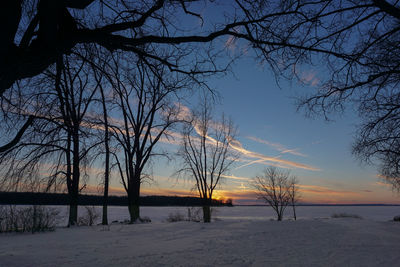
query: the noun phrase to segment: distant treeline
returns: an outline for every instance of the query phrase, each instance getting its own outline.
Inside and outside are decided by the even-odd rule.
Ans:
[[[33,205],[69,205],[69,198],[67,194],[49,193],[16,192],[0,192],[0,204]],[[140,199],[140,206],[201,206],[201,199],[196,197],[161,196],[142,196]],[[98,195],[79,195],[78,203],[83,206],[88,205],[102,205],[103,201],[103,197]],[[127,206],[128,200],[126,196],[109,196],[108,204],[114,206]],[[212,199],[212,206],[232,206],[232,200],[228,199],[227,201]]]

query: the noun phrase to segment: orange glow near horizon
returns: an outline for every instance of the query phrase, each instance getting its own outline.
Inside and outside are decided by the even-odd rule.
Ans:
[[[380,181],[376,181],[365,185],[362,189],[339,188],[318,185],[306,184],[299,184],[300,203],[313,204],[400,204],[400,194],[391,191],[390,185]],[[223,189],[216,189],[213,194],[213,199],[220,200],[232,199],[235,205],[246,204],[266,204],[261,200],[257,199],[257,193],[249,188],[245,180],[251,179],[250,178],[227,175],[227,181],[232,181],[228,184],[223,184]],[[141,195],[145,196],[156,195],[160,196],[197,197],[197,191],[192,191],[189,184],[176,184],[172,186],[164,181],[165,177],[158,177],[159,182],[159,186],[143,186],[141,189]],[[93,194],[100,195],[103,193],[102,186],[98,185],[87,184],[82,194]],[[118,185],[110,185],[109,190],[109,195],[123,196],[127,195],[125,189]],[[66,187],[61,187],[57,192],[66,192]]]
[[[300,203],[317,204],[400,204],[400,197],[393,194],[387,189],[387,186],[378,182],[373,185],[381,190],[376,192],[368,190],[353,191],[349,190],[335,190],[325,186],[307,185],[299,184]],[[249,187],[243,188],[239,187],[228,190],[215,190],[213,194],[213,199],[220,200],[232,199],[234,204],[238,205],[243,204],[264,204],[262,201],[257,199],[256,192],[247,188]],[[145,187],[141,189],[141,194],[144,196],[156,195],[163,196],[197,197],[198,195],[196,191],[180,188],[169,189],[165,188],[147,188]],[[123,187],[110,187],[110,195],[127,195]],[[83,193],[90,194],[100,194],[99,187],[88,185]],[[387,191],[387,194],[382,195],[382,190]]]

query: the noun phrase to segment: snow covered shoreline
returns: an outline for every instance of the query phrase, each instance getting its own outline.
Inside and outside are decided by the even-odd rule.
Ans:
[[[331,219],[302,219],[297,221],[221,220],[209,224],[189,222],[178,222],[174,223],[156,222],[145,224],[124,225],[116,224],[106,227],[100,226],[68,228],[59,228],[54,232],[34,234],[6,234],[0,236],[0,266],[215,266],[219,265],[226,266],[397,266],[400,261],[400,223],[348,218]]]
[[[329,218],[336,213],[345,213],[358,215],[367,220],[380,221],[391,221],[395,215],[400,215],[400,206],[297,206],[298,219],[307,219]],[[223,221],[240,220],[267,221],[277,218],[272,208],[265,206],[235,206],[233,207],[217,207],[213,208],[214,212],[213,217]],[[188,207],[167,206],[161,207],[145,206],[141,208],[141,216],[150,218],[154,222],[165,222],[169,214],[179,213],[185,216],[188,214]],[[109,223],[116,220],[121,221],[129,219],[129,215],[127,207],[121,206],[109,206],[108,213]],[[68,213],[68,206],[49,206],[60,211],[60,216],[58,226],[62,227],[67,225]],[[290,219],[293,213],[289,207],[285,213],[284,219]],[[102,207],[96,206],[95,208],[99,216],[97,223],[101,222],[101,215]],[[79,206],[78,212],[79,216],[85,216],[85,207]]]

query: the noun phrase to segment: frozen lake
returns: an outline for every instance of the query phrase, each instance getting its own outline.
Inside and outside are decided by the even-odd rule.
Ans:
[[[0,265],[13,267],[48,266],[87,266],[91,267],[112,266],[296,266],[399,266],[400,258],[400,226],[398,222],[390,221],[394,215],[400,214],[400,206],[304,206],[298,208],[298,214],[301,219],[297,221],[269,221],[274,216],[271,207],[254,207],[237,206],[233,207],[217,207],[215,217],[220,220],[207,224],[184,221],[172,223],[163,223],[170,213],[180,212],[184,216],[187,212],[187,207],[142,207],[142,216],[149,216],[153,223],[133,224],[113,224],[109,226],[73,227],[60,227],[56,231],[37,234],[4,234],[0,236]],[[128,219],[127,207],[110,207],[110,221]],[[365,219],[343,218],[335,219],[329,218],[334,212],[360,215]],[[66,226],[67,206],[58,207],[63,215],[59,226]],[[80,207],[80,212],[85,211],[84,207]],[[97,207],[99,214],[102,207]]]
[[[380,221],[385,221],[392,220],[395,215],[400,215],[400,206],[299,206],[296,210],[298,219],[306,219],[327,218],[336,213],[345,213],[358,215],[367,220]],[[232,207],[213,207],[213,218],[225,221],[239,220],[264,221],[275,219],[275,215],[273,209],[267,206],[236,206]],[[154,222],[164,222],[170,214],[179,212],[186,217],[188,213],[188,207],[150,207],[146,206],[141,208],[141,216],[150,218]],[[108,216],[110,222],[117,220],[121,221],[130,219],[127,207],[119,206],[110,206]],[[67,224],[68,206],[51,206],[60,210],[60,214],[62,218],[60,221],[60,227]],[[284,219],[288,219],[292,218],[292,209],[288,207],[285,214]],[[84,206],[79,206],[79,216],[83,216],[86,211]],[[97,213],[101,215],[102,207],[96,206]],[[100,218],[97,220],[100,222]]]

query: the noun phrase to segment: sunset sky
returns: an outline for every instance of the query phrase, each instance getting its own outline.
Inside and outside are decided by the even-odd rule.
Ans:
[[[351,148],[357,125],[360,121],[355,110],[350,105],[344,114],[332,114],[328,123],[322,116],[307,118],[304,110],[297,111],[296,98],[315,91],[324,75],[323,71],[316,66],[294,70],[303,82],[280,80],[279,86],[269,66],[255,62],[253,53],[244,45],[226,37],[217,40],[215,46],[232,54],[243,54],[232,67],[232,74],[208,79],[208,85],[221,95],[220,101],[214,106],[214,113],[217,118],[223,113],[232,118],[239,131],[237,138],[241,145],[235,149],[241,152],[241,157],[224,178],[214,198],[232,198],[235,204],[261,204],[249,187],[249,183],[253,177],[261,174],[264,168],[272,165],[288,170],[299,178],[302,203],[385,203],[400,204],[400,195],[392,192],[390,187],[377,177],[377,167],[364,165],[351,155]],[[193,189],[194,181],[173,175],[180,167],[179,161],[157,158],[152,161],[152,174],[153,180],[143,184],[141,191],[143,195],[172,195],[185,196],[196,193]],[[224,19],[215,6],[198,8],[198,12],[202,14],[204,21],[200,21],[196,16],[186,16],[182,21],[182,28],[201,30],[211,26],[217,21]],[[168,150],[172,159],[178,148],[179,136],[172,140],[162,140],[157,148]],[[86,192],[100,192],[99,180],[96,171],[101,172],[103,167],[96,164]],[[111,194],[125,194],[118,176],[114,173],[111,183]],[[195,94],[182,104],[189,108],[195,107],[199,95]],[[222,0],[218,8],[225,10],[231,6]],[[177,12],[176,17],[182,16]]]
[[[262,170],[271,165],[285,168],[299,178],[303,203],[389,203],[400,204],[400,197],[391,191],[390,186],[386,185],[378,178],[376,169],[372,166],[361,165],[351,154],[351,145],[358,121],[355,111],[350,109],[344,114],[331,117],[333,121],[327,122],[321,117],[307,118],[304,111],[296,111],[296,97],[315,89],[319,82],[317,70],[303,70],[302,73],[306,87],[297,82],[281,81],[279,88],[271,71],[265,66],[258,65],[250,58],[244,58],[236,62],[233,68],[235,74],[216,79],[212,79],[208,82],[221,96],[221,102],[214,107],[216,117],[223,112],[234,120],[239,129],[238,141],[242,144],[241,157],[221,184],[215,197],[233,198],[235,204],[261,204],[249,188],[249,181],[255,176],[261,174]],[[154,181],[143,184],[142,195],[189,195],[194,184],[191,180],[175,177],[174,173],[179,167],[179,162],[155,159],[152,166]],[[159,144],[160,148],[168,150],[172,154],[177,150],[176,139],[174,143],[163,142]],[[114,177],[111,194],[124,193],[119,180]],[[185,104],[195,106],[196,96]]]

